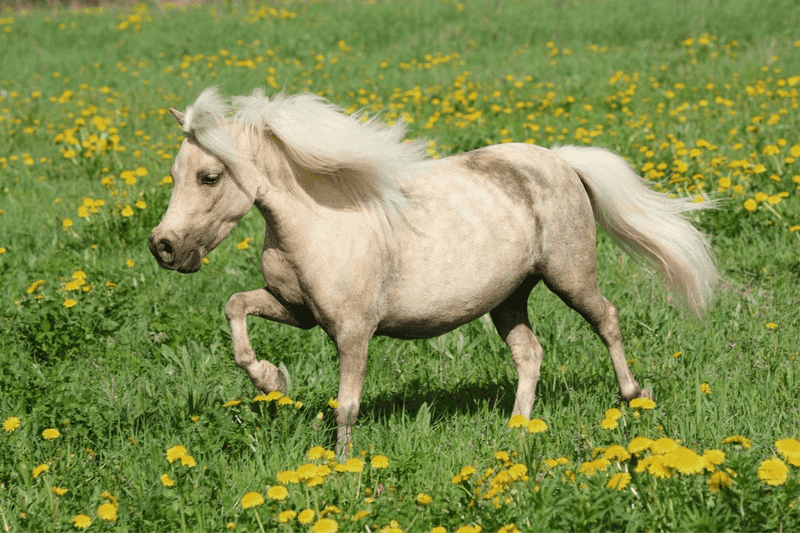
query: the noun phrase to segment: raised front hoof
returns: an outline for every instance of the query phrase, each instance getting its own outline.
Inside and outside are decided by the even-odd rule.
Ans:
[[[653,399],[653,394],[652,390],[646,388],[642,388],[636,383],[630,390],[624,391],[620,391],[620,397],[622,401],[629,402],[634,399],[638,398]]]
[[[287,392],[287,383],[284,375],[277,367],[265,361],[258,361],[257,364],[259,368],[260,372],[255,375],[259,378],[252,380],[255,387],[266,394],[273,391],[277,391],[285,395]]]
[[[648,399],[652,400],[654,399],[652,390],[645,388],[646,389],[641,389],[640,394],[639,392],[638,398]]]

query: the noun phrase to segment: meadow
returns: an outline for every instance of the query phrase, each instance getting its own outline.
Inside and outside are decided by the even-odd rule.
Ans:
[[[341,531],[450,533],[536,531],[800,531],[800,39],[800,4],[791,0],[655,3],[628,0],[336,2],[247,3],[233,0],[194,6],[149,2],[125,8],[3,8],[0,15],[0,304],[0,525],[3,531]],[[546,353],[531,421],[511,416],[517,373],[490,321],[480,319],[442,337],[418,342],[374,338],[351,459],[336,462],[333,411],[338,382],[335,348],[321,330],[303,331],[253,318],[248,323],[255,352],[281,367],[290,380],[287,396],[259,394],[235,363],[223,309],[230,294],[262,286],[258,260],[265,222],[251,211],[193,276],[160,270],[147,248],[147,238],[166,208],[170,193],[169,168],[183,136],[167,107],[183,109],[209,84],[235,96],[263,86],[269,92],[316,92],[345,108],[408,122],[409,137],[427,139],[431,158],[503,142],[596,145],[619,152],[658,190],[718,204],[693,221],[711,236],[721,279],[705,316],[686,315],[670,303],[660,282],[598,232],[598,271],[602,292],[617,305],[630,366],[641,384],[654,390],[654,401],[620,402],[608,353],[586,323],[542,286],[529,299],[530,319]]]

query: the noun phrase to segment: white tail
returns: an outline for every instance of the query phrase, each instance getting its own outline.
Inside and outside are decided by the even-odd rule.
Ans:
[[[683,216],[683,212],[713,208],[710,202],[696,202],[691,198],[673,198],[649,189],[643,180],[624,159],[610,151],[594,147],[563,146],[551,148],[577,171],[588,193],[597,223],[611,235],[615,242],[633,257],[641,257],[664,277],[674,297],[698,314],[707,304],[717,277],[710,245],[706,237]]]

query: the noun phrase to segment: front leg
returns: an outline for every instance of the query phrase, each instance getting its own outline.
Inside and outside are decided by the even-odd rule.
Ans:
[[[246,370],[252,382],[256,388],[266,393],[276,390],[286,394],[286,380],[281,371],[273,364],[264,360],[258,360],[250,343],[247,331],[246,316],[251,315],[258,316],[270,320],[306,329],[315,326],[307,320],[301,320],[285,307],[270,293],[265,288],[234,294],[229,300],[225,308],[225,314],[230,326],[236,364]]]

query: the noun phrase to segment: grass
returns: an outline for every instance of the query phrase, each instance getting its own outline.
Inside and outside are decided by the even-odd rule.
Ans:
[[[797,459],[788,440],[800,437],[798,357],[800,129],[799,6],[792,2],[706,2],[676,10],[672,4],[607,0],[563,2],[290,3],[272,9],[231,2],[184,8],[144,3],[125,11],[109,8],[0,12],[0,41],[6,57],[0,80],[0,284],[5,290],[0,302],[0,420],[0,522],[10,531],[67,531],[82,526],[123,531],[324,530],[354,531],[601,530],[794,530],[800,525]],[[356,463],[338,465],[313,447],[334,448],[332,398],[337,390],[336,352],[321,330],[302,331],[254,319],[248,323],[257,354],[287,369],[292,405],[257,400],[249,378],[235,365],[222,309],[231,293],[261,286],[257,255],[264,222],[250,212],[195,276],[160,271],[145,243],[166,207],[170,192],[163,180],[182,136],[166,107],[183,108],[210,84],[221,84],[227,94],[245,94],[255,87],[318,92],[352,111],[363,107],[389,121],[407,119],[411,136],[428,138],[432,157],[508,141],[591,144],[617,150],[661,190],[718,199],[720,208],[696,221],[712,237],[722,278],[715,300],[701,320],[682,315],[670,305],[660,284],[600,234],[597,265],[603,293],[620,307],[624,341],[634,375],[656,393],[654,410],[620,404],[607,351],[585,323],[543,287],[530,297],[530,318],[546,353],[533,416],[548,425],[540,434],[508,426],[517,378],[508,353],[488,322],[480,319],[438,339],[411,342],[374,338],[354,444]],[[701,466],[656,452],[673,442],[700,455],[713,449]],[[660,443],[629,458],[611,445],[633,448],[637,435]],[[287,497],[270,489],[292,475],[315,474],[287,485]],[[191,459],[169,463],[166,451],[180,444]],[[58,429],[59,437],[44,439],[46,429]]]

